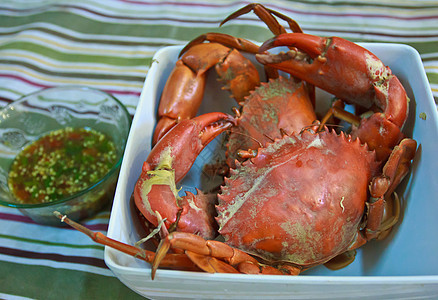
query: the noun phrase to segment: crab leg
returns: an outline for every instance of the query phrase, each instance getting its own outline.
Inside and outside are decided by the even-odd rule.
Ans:
[[[229,115],[222,113],[210,113],[191,119],[183,120],[179,123],[160,140],[150,153],[142,168],[142,172],[134,188],[134,197],[136,206],[150,223],[158,227],[157,211],[165,220],[166,227],[175,226],[180,230],[199,234],[207,238],[213,238],[216,234],[214,218],[214,202],[215,198],[200,192],[196,195],[189,193],[183,197],[178,196],[176,185],[186,174],[190,169],[199,154],[210,141],[233,125],[234,119]]]
[[[271,32],[277,35],[284,33],[286,33],[286,31],[282,25],[273,17],[273,15],[286,21],[293,32],[303,32],[302,30],[296,21],[276,11],[267,8],[260,4],[256,3],[251,3],[233,13],[221,22],[220,26],[227,22],[240,16],[248,13],[252,11],[267,25]]]
[[[258,53],[259,46],[247,40],[235,37],[227,34],[221,33],[215,33],[211,32],[211,33],[202,34],[188,43],[180,52],[180,56],[187,52],[191,48],[196,45],[201,44],[207,41],[211,43],[218,43],[224,46],[246,52],[255,54]]]
[[[240,105],[243,101],[245,96],[259,84],[260,80],[258,72],[251,62],[237,51],[243,51],[256,54],[259,47],[251,42],[222,33],[208,33],[199,36],[187,44],[179,54],[183,56],[176,64],[175,68],[170,75],[163,92],[158,111],[159,119],[153,137],[153,145],[171,128],[181,119],[192,118],[196,115],[204,94],[206,78],[206,71],[214,66],[219,77],[225,84],[224,89],[228,90]],[[223,21],[220,26],[226,22],[252,10],[268,27],[276,35],[287,32],[278,22],[274,16],[285,20],[293,32],[302,32],[300,26],[292,19],[282,14],[258,4],[250,4],[232,14]],[[278,70],[266,66],[265,71],[268,78],[278,78]],[[314,92],[313,87],[308,87],[310,94]]]
[[[377,202],[381,199],[389,198],[393,194],[395,189],[408,173],[416,152],[417,144],[415,140],[407,138],[405,138],[393,150],[388,160],[383,168],[383,172],[378,181],[373,181],[370,187],[370,191],[372,196],[381,198]],[[399,203],[395,203],[396,207],[393,209],[397,212],[393,217],[393,222],[390,219],[384,220],[380,216],[380,212],[376,213],[379,217],[376,219],[372,215],[370,218],[370,225],[366,225],[370,234],[376,232],[376,236],[378,239],[380,234],[392,226],[387,225],[392,223],[395,224],[399,217],[397,211],[399,211]],[[370,215],[374,213],[370,209]],[[385,209],[390,209],[386,205]],[[394,202],[398,202],[397,198]]]
[[[286,33],[286,29],[281,25],[275,17],[279,18],[287,22],[292,32],[299,33],[303,32],[301,28],[297,22],[289,17],[282,14],[274,10],[269,9],[262,5],[258,3],[251,3],[233,13],[221,22],[220,26],[231,20],[239,17],[252,11],[259,17],[259,19],[265,23],[274,35],[278,35]],[[265,65],[265,72],[268,78],[279,78],[278,70],[269,66]],[[312,102],[313,106],[315,106],[315,89],[313,85],[306,83],[306,88]]]
[[[226,35],[218,34],[208,34],[210,35],[198,37],[194,42],[190,43],[190,47],[176,64],[167,81],[162,94],[158,110],[158,114],[160,118],[155,129],[153,139],[154,144],[171,128],[182,119],[189,119],[195,117],[203,98],[206,81],[206,74],[208,70],[214,67],[219,77],[219,80],[225,83],[223,89],[229,90],[237,102],[241,102],[260,82],[259,73],[253,64],[238,51],[215,42],[198,44],[204,39],[208,39],[221,41],[225,41],[237,49],[248,50],[253,52],[257,51],[258,47],[252,43]]]
[[[390,197],[393,193],[395,189],[407,174],[412,161],[415,155],[417,143],[414,139],[404,138],[394,149],[384,167],[382,174],[372,179],[369,189],[371,197],[367,205],[367,223],[363,233],[362,238],[358,238],[355,245],[351,249],[359,247],[366,242],[374,238],[381,239],[381,234],[389,230],[397,221],[399,217],[399,204],[397,198],[394,202],[395,208],[388,204],[385,199]],[[391,211],[395,211],[393,215],[389,215]]]
[[[331,107],[323,118],[322,117],[321,123],[318,130],[322,130],[325,125],[331,119],[329,118],[333,116],[337,118],[345,121],[353,125],[358,126],[360,125],[360,121],[361,121],[360,117],[359,117],[354,114],[345,111],[343,101],[339,100],[334,101],[334,102]]]
[[[277,36],[265,42],[260,48],[259,53],[256,57],[259,62],[282,70],[311,83],[349,103],[368,108],[376,105],[382,112],[374,113],[371,117],[362,119],[360,126],[351,133],[355,137],[359,137],[363,142],[367,142],[371,149],[375,149],[379,160],[383,160],[387,158],[396,144],[400,141],[403,136],[400,130],[406,120],[408,111],[408,98],[404,89],[397,77],[372,53],[356,44],[337,37],[325,38],[299,33],[291,33]],[[285,53],[271,54],[264,51],[280,46],[295,47],[299,50],[290,50]]]
[[[87,235],[94,241],[100,244],[110,247],[137,258],[145,261],[151,264],[155,256],[154,252],[139,248],[126,244],[120,242],[110,238],[106,236],[100,232],[94,232],[82,225],[70,219],[65,215],[63,215],[57,211],[53,211],[54,215],[64,222],[70,226],[83,233]],[[186,255],[182,254],[167,254],[162,258],[161,265],[164,267],[177,267],[184,270],[199,270],[196,266]]]
[[[153,265],[151,277],[154,279],[158,266],[170,268],[176,268],[180,270],[191,271],[198,271],[202,270],[211,273],[233,273],[262,274],[270,274],[283,275],[284,273],[272,267],[260,265],[255,259],[243,252],[216,241],[211,241],[199,240],[199,236],[176,232],[170,235],[179,234],[175,248],[192,248],[194,251],[187,250],[183,253],[179,254],[167,253],[170,245],[169,239],[164,239],[166,246],[160,246],[157,253],[119,242],[104,235],[100,232],[95,232],[76,222],[54,210],[54,215],[73,228],[87,235],[95,242],[115,249],[139,259],[143,260]],[[228,253],[230,264],[211,256],[199,254],[199,252],[205,253],[206,247],[201,247],[205,244],[212,248],[210,254],[217,254],[223,252]],[[287,266],[283,269],[290,272],[297,271],[292,267]],[[230,265],[231,261],[234,265],[238,265],[238,270]],[[223,254],[219,254],[219,257],[228,258]],[[194,237],[195,242],[189,241]],[[199,249],[196,247],[201,246]]]
[[[388,195],[393,193],[395,189],[403,179],[408,173],[411,165],[411,163],[415,156],[417,146],[417,142],[414,140],[409,138],[405,138],[395,147],[383,169],[383,174],[390,179],[390,184],[386,193]]]
[[[255,258],[240,250],[229,246],[222,242],[211,240],[205,240],[197,235],[184,232],[180,232],[174,231],[161,241],[154,260],[152,264],[152,276],[155,276],[155,272],[161,264],[161,259],[164,259],[166,254],[169,249],[183,249],[190,259],[201,269],[210,273],[237,273],[285,275],[283,274],[298,275],[300,270],[291,266],[280,266],[284,271],[271,267],[260,264]]]

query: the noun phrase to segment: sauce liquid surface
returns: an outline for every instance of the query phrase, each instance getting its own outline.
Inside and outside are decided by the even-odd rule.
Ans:
[[[9,174],[8,182],[9,188],[19,202],[29,204],[51,202],[74,194],[85,189],[100,180],[115,164],[117,155],[114,143],[106,136],[98,131],[82,128],[74,128],[69,127],[51,132],[25,147],[17,156],[12,164]]]

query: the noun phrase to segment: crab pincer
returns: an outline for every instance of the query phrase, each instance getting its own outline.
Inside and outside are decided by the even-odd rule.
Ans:
[[[149,222],[158,227],[158,221],[156,211],[159,211],[167,226],[175,225],[181,230],[198,234],[206,238],[213,238],[216,234],[215,225],[213,217],[214,203],[211,196],[204,194],[198,190],[198,195],[190,193],[183,197],[178,196],[176,185],[186,174],[190,169],[199,154],[209,142],[217,136],[231,127],[234,123],[234,118],[228,114],[220,113],[209,113],[190,119],[182,120],[163,137],[152,150],[143,165],[141,174],[134,188],[134,197],[136,205]]]
[[[404,88],[398,79],[387,66],[368,50],[354,43],[338,37],[321,37],[300,33],[288,33],[279,35],[266,41],[260,48],[256,57],[259,62],[279,69],[308,82],[334,95],[344,101],[373,111],[370,117],[361,119],[359,126],[352,131],[352,135],[359,138],[377,152],[378,160],[385,160],[390,154],[394,146],[398,144],[403,137],[401,130],[407,118],[409,100]],[[275,54],[268,53],[267,50],[280,46],[295,47],[295,49]]]

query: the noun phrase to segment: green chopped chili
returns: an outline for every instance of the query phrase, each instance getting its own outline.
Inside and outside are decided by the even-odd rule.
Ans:
[[[117,157],[115,145],[107,136],[97,131],[89,129],[66,127],[68,128],[53,131],[27,146],[19,153],[12,164],[9,174],[8,184],[11,191],[20,203],[37,203],[50,202],[76,193],[90,186],[100,180],[111,168],[115,164]]]

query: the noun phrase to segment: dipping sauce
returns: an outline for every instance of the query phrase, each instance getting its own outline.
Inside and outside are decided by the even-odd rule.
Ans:
[[[12,164],[9,174],[8,182],[9,188],[19,202],[29,204],[49,202],[72,195],[88,187],[100,180],[114,165],[117,158],[115,145],[108,137],[97,131],[89,129],[68,127],[60,130],[53,131],[25,147],[17,156]]]

